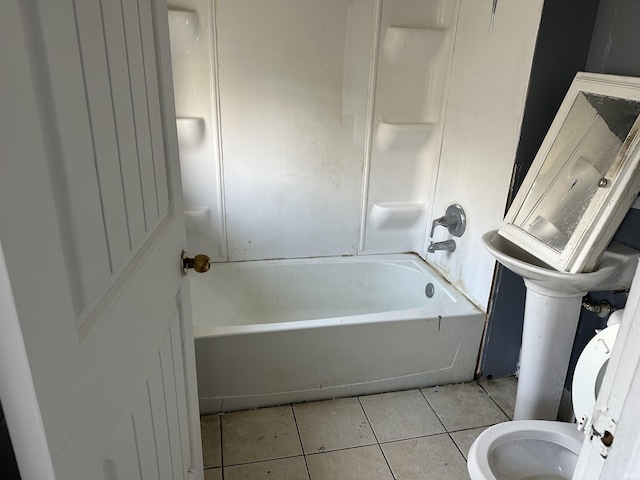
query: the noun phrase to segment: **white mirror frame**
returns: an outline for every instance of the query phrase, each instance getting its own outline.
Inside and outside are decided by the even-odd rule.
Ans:
[[[578,73],[569,89],[543,142],[498,232],[503,237],[521,247],[550,266],[557,270],[575,273],[594,271],[599,259],[609,243],[640,190],[640,133],[638,126],[640,122],[636,121],[627,139],[631,141],[624,155],[622,166],[615,180],[608,178],[608,185],[595,194],[562,252],[559,252],[520,227],[513,223],[544,164],[558,134],[565,121],[574,102],[580,92],[590,93],[632,100],[640,102],[640,78],[586,73]]]

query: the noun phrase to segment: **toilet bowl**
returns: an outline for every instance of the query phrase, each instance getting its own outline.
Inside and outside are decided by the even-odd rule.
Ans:
[[[469,453],[468,470],[472,480],[507,480],[522,480],[526,479],[547,480],[555,480],[568,479],[572,477],[584,437],[574,424],[561,422],[538,420],[522,420],[499,424],[485,430],[473,444]]]
[[[578,429],[576,424],[555,421],[537,420],[520,420],[498,424],[488,428],[475,440],[469,452],[467,464],[471,480],[560,480],[572,478],[584,438],[583,432]],[[572,396],[574,412],[581,425],[585,425],[592,414],[605,370],[619,329],[620,310],[611,317],[608,327],[601,331],[590,341],[581,354],[575,369],[572,387]]]

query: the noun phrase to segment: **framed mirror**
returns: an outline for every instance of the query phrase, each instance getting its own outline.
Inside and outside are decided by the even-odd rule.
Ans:
[[[640,78],[580,73],[575,78],[498,233],[557,270],[575,273],[592,271],[640,190],[639,162],[640,158]]]

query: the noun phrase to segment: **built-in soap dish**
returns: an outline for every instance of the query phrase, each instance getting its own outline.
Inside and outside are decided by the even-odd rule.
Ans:
[[[383,229],[402,229],[409,228],[417,224],[422,218],[426,210],[426,203],[420,202],[390,202],[386,203],[377,203],[373,205],[369,217],[369,225],[376,228]]]
[[[387,122],[379,122],[376,134],[376,144],[378,148],[385,151],[396,150],[417,150],[423,147],[428,141],[435,126],[435,122],[411,123]]]
[[[184,53],[190,53],[196,45],[200,36],[199,18],[197,13],[193,11],[169,10],[168,15],[171,50],[175,52]]]
[[[184,212],[185,216],[185,226],[188,234],[201,234],[209,232],[210,220],[210,209],[207,207],[193,207],[191,208],[186,208]]]
[[[195,147],[201,144],[204,137],[204,119],[201,117],[177,117],[176,122],[179,145],[181,148],[188,147]]]

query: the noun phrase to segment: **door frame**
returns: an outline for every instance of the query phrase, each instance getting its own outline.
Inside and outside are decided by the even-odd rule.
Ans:
[[[46,480],[55,480],[53,465],[43,427],[21,329],[7,270],[4,254],[0,243],[0,319],[0,391],[0,396],[18,466],[22,477]]]
[[[637,407],[640,403],[640,324],[640,265],[638,265],[632,284],[618,333],[596,403],[592,419],[587,425],[587,434],[583,444],[573,478],[590,480],[618,478],[640,478],[640,434],[640,416],[637,412]],[[610,449],[603,448],[603,444],[596,431],[602,433],[609,429],[614,436]]]

